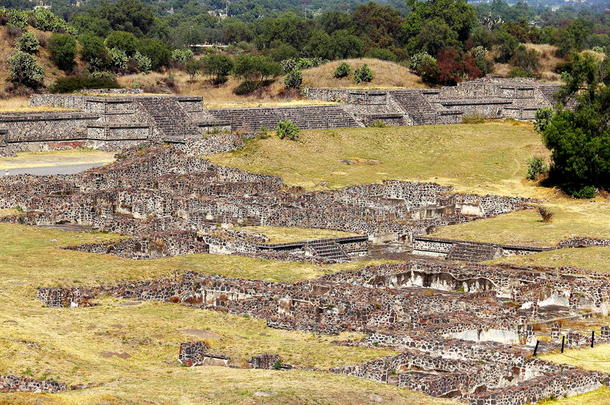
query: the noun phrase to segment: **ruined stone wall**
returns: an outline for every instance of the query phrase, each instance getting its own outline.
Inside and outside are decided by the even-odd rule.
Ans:
[[[214,117],[222,121],[229,122],[233,130],[240,130],[249,133],[253,133],[262,127],[274,128],[279,121],[291,121],[303,129],[320,129],[333,128],[356,127],[362,126],[342,106],[328,105],[326,106],[284,107],[248,108],[236,109],[213,109],[209,111]]]

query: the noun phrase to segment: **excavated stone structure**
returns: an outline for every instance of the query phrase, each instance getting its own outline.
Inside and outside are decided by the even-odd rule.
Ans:
[[[610,382],[608,375],[537,360],[527,347],[535,342],[532,325],[556,319],[557,311],[544,312],[546,297],[561,293],[569,299],[552,305],[564,307],[566,318],[598,309],[610,301],[610,277],[606,274],[591,274],[581,278],[550,273],[535,268],[448,263],[441,261],[419,259],[396,265],[371,266],[361,270],[340,272],[309,281],[291,284],[228,278],[215,275],[187,273],[180,279],[133,282],[110,286],[66,288],[40,288],[38,297],[49,307],[71,307],[93,305],[96,297],[103,294],[133,300],[156,300],[265,319],[270,327],[332,334],[347,331],[361,332],[369,336],[362,341],[341,342],[348,345],[385,346],[399,350],[400,354],[329,371],[378,381],[420,391],[434,396],[457,398],[476,404],[524,404],[555,396],[568,396],[590,391]],[[210,354],[202,341],[181,344],[179,359],[185,365],[215,364],[221,356]],[[280,368],[278,356],[259,356],[249,361],[252,368]],[[597,342],[610,342],[608,327]],[[556,348],[559,342],[547,343],[541,350]],[[588,343],[571,336],[574,345]],[[541,308],[537,314],[530,310],[532,304]]]
[[[45,380],[43,381],[25,377],[21,377],[9,375],[0,375],[0,393],[18,392],[47,393],[54,393],[68,390],[67,386],[64,384],[49,380]]]
[[[522,120],[534,120],[537,109],[555,104],[554,94],[559,90],[559,86],[546,84],[530,79],[485,78],[460,83],[456,86],[443,87],[439,89],[411,90],[353,90],[314,88],[303,91],[307,98],[346,103],[346,110],[365,126],[375,121],[381,121],[388,125],[416,125],[461,123],[464,117],[474,115],[492,119],[512,118]]]
[[[476,115],[494,119],[509,118],[524,120],[534,120],[536,109],[554,104],[553,95],[559,87],[527,79],[511,79],[485,78],[438,89],[386,90],[305,89],[304,94],[307,98],[342,102],[337,105],[316,105],[292,107],[260,107],[256,108],[204,109],[201,97],[144,95],[127,91],[93,90],[86,94],[58,95],[48,94],[36,95],[31,98],[31,106],[48,106],[65,108],[71,110],[28,113],[0,113],[0,156],[17,152],[88,147],[104,150],[116,150],[152,141],[179,144],[197,144],[205,154],[234,149],[242,140],[242,136],[249,137],[263,127],[274,128],[279,121],[292,121],[303,129],[362,127],[380,121],[388,125],[459,124],[465,116]]]
[[[395,242],[406,248],[415,235],[421,235],[436,227],[490,217],[528,207],[528,199],[451,193],[451,188],[431,183],[417,183],[397,181],[350,187],[334,191],[308,192],[286,188],[280,178],[255,174],[214,164],[207,160],[187,154],[172,146],[152,146],[148,148],[134,148],[119,154],[116,162],[75,175],[40,177],[26,175],[8,176],[0,179],[0,208],[19,207],[25,214],[1,218],[5,221],[39,225],[76,224],[97,230],[125,234],[133,238],[110,244],[96,244],[78,247],[74,249],[134,258],[146,258],[194,253],[236,253],[270,258],[301,259],[319,261],[345,261],[354,256],[366,254],[370,243]],[[276,245],[268,245],[266,236],[225,228],[226,226],[252,225],[330,229],[355,233],[362,236]]]

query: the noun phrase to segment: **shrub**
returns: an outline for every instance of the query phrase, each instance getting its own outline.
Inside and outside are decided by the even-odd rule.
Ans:
[[[202,58],[203,69],[206,74],[214,76],[214,83],[218,84],[226,82],[228,76],[233,68],[234,64],[230,56],[223,54],[209,54]]]
[[[114,77],[115,76],[101,75],[99,76],[70,76],[59,79],[51,85],[49,89],[53,93],[72,93],[84,89],[109,88],[120,88],[120,86]]]
[[[370,82],[373,80],[373,73],[371,69],[369,68],[367,64],[365,64],[355,70],[354,73],[354,81],[355,83]]]
[[[548,167],[545,161],[542,157],[533,157],[528,160],[528,165],[527,180],[536,180],[540,176],[548,172]]]
[[[337,78],[341,78],[348,77],[351,73],[351,69],[350,65],[344,62],[341,62],[336,68],[334,72],[334,77]]]
[[[541,216],[542,222],[547,223],[551,223],[554,216],[554,213],[550,210],[542,206],[537,206],[537,210],[540,216]]]
[[[112,31],[107,37],[105,41],[106,47],[110,49],[115,48],[120,50],[124,52],[128,56],[133,56],[137,49],[137,39],[134,34],[129,32],[119,31]]]
[[[568,194],[575,198],[582,199],[587,199],[594,198],[597,194],[597,190],[594,186],[590,186],[575,187],[567,188],[566,190]]]
[[[246,80],[239,84],[233,91],[234,94],[239,95],[244,95],[249,94],[253,92],[263,86],[263,82],[255,81],[250,81]]]
[[[524,46],[520,45],[515,51],[509,62],[512,66],[521,68],[526,71],[533,73],[537,73],[540,69],[540,54],[536,50],[532,49],[528,49]]]
[[[202,62],[199,60],[193,58],[186,63],[185,70],[190,76],[192,81],[196,75],[200,73],[201,69]]]
[[[553,117],[554,111],[551,107],[544,107],[536,111],[534,126],[535,130],[539,133],[543,133],[545,129]]]
[[[163,41],[150,38],[144,38],[137,41],[137,51],[151,60],[151,70],[158,70],[164,66],[169,66],[171,55],[171,51]]]
[[[144,73],[149,73],[152,69],[152,63],[150,58],[144,55],[143,55],[138,51],[136,51],[133,57],[134,62],[135,61],[137,68],[138,71]]]
[[[296,58],[286,59],[281,61],[281,67],[284,72],[287,73],[293,70],[299,70],[311,68],[319,66],[324,63],[324,59],[317,57],[312,58]]]
[[[276,130],[277,135],[280,139],[284,139],[293,140],[293,141],[298,140],[300,129],[298,126],[291,121],[281,121],[277,123]]]
[[[512,78],[520,77],[529,78],[535,77],[534,73],[528,70],[524,69],[520,67],[513,67],[509,72],[508,76]]]
[[[102,38],[89,34],[83,34],[78,38],[82,45],[81,54],[81,58],[88,63],[91,70],[103,70],[107,68],[110,62],[110,56]]]
[[[27,87],[35,89],[40,87],[43,85],[44,77],[44,72],[43,68],[39,66],[33,56],[24,52],[18,51],[10,57],[8,61],[10,78],[13,83],[23,85]]]
[[[436,59],[432,56],[425,52],[421,52],[412,56],[409,61],[409,67],[413,72],[418,73],[422,70],[425,64],[433,63],[436,64]]]
[[[74,67],[77,48],[77,43],[75,38],[68,34],[53,34],[49,40],[48,47],[53,61],[61,70],[68,71]]]
[[[245,81],[262,81],[280,75],[282,70],[280,65],[263,56],[248,54],[243,54],[236,57],[234,65],[233,72],[236,76],[241,78]]]
[[[24,32],[21,36],[17,38],[16,43],[16,48],[20,51],[30,54],[36,54],[40,46],[40,43],[36,36],[29,32]]]
[[[109,51],[110,64],[113,71],[116,72],[125,72],[127,69],[128,61],[129,59],[124,51],[117,48],[111,48]]]
[[[193,52],[189,49],[175,49],[171,54],[171,61],[175,67],[183,68],[187,65],[185,64],[194,57]]]
[[[377,119],[372,121],[366,126],[370,127],[377,128],[386,128],[387,126],[385,122],[379,119]]]
[[[284,80],[284,83],[287,89],[288,88],[298,89],[301,87],[303,80],[302,72],[299,70],[294,70],[289,72],[286,76]]]

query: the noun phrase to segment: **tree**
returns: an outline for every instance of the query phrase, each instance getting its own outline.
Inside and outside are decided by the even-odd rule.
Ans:
[[[284,60],[296,58],[299,56],[299,52],[292,46],[284,43],[280,43],[280,44],[272,49],[268,54],[271,59],[276,62],[280,62]]]
[[[427,29],[431,28],[429,22],[435,20],[444,22],[448,28],[448,30],[453,32],[460,43],[464,43],[468,38],[471,31],[478,23],[475,9],[464,0],[433,0],[429,1],[407,0],[407,3],[412,12],[408,15],[405,23],[402,27],[406,37],[410,39],[419,35]],[[443,37],[454,37],[445,33]]]
[[[107,20],[110,24],[112,30],[129,32],[139,36],[146,35],[152,27],[154,23],[154,15],[151,8],[139,0],[118,0],[117,2],[111,3],[105,3],[95,11],[95,15]]]
[[[392,45],[398,45],[401,29],[401,25],[405,22],[396,9],[390,6],[383,6],[373,2],[369,2],[356,8],[352,14],[352,22],[355,34],[360,36],[367,41],[367,47],[374,48],[385,48]]]
[[[21,51],[25,52],[29,54],[33,54],[37,53],[40,46],[40,43],[36,36],[31,33],[26,31],[21,36],[17,38],[16,43],[16,48]]]
[[[330,36],[325,32],[321,30],[315,30],[312,34],[304,49],[305,55],[309,57],[318,57],[326,59],[329,59],[333,57],[332,41]]]
[[[391,61],[396,62],[398,58],[397,57],[393,52],[387,49],[378,48],[374,48],[370,50],[365,54],[365,57],[378,59],[380,60]]]
[[[137,51],[151,60],[151,66],[152,70],[158,70],[165,66],[169,66],[171,55],[171,51],[164,41],[156,39],[148,38],[144,38],[137,41]]]
[[[340,30],[335,32],[331,36],[332,42],[331,46],[332,50],[333,59],[341,59],[362,57],[364,50],[364,42],[358,37],[349,33],[347,30]]]
[[[408,52],[412,55],[421,52],[426,52],[432,55],[437,55],[440,50],[450,47],[459,47],[462,45],[458,40],[458,34],[453,30],[440,18],[436,18],[424,23],[420,32],[409,40],[407,46]]]
[[[105,44],[109,49],[114,48],[121,50],[126,53],[127,56],[131,56],[134,55],[137,49],[137,39],[135,35],[129,32],[121,31],[112,31],[105,40]]]
[[[110,62],[110,58],[103,39],[92,34],[87,33],[80,36],[79,39],[82,45],[81,52],[81,58],[88,63],[92,70],[104,70]]]
[[[103,18],[98,17],[91,14],[79,14],[70,19],[70,24],[75,27],[78,33],[83,34],[91,34],[100,37],[105,38],[112,30],[111,26],[109,21]]]
[[[192,58],[194,59],[191,59],[186,63],[185,70],[190,76],[190,79],[193,80],[196,75],[200,73],[202,66],[201,60],[196,59]]]
[[[75,38],[68,34],[53,34],[48,41],[48,46],[53,62],[61,69],[65,71],[69,71],[73,69],[77,52],[77,42]]]
[[[251,81],[260,82],[266,79],[280,75],[282,70],[280,65],[263,56],[248,54],[240,54],[235,60],[233,72],[236,76],[241,78],[246,81]]]
[[[44,70],[37,63],[33,56],[22,51],[18,51],[10,57],[8,61],[10,78],[13,83],[23,85],[35,89],[43,86],[44,76]]]
[[[566,83],[560,93],[560,98],[563,102],[572,97],[577,99],[576,107],[572,110],[566,109],[561,106],[549,117],[548,111],[541,113],[536,127],[542,134],[545,145],[552,151],[549,179],[573,196],[580,197],[590,197],[595,187],[610,191],[610,89],[608,85],[610,81],[602,64],[589,55],[575,57],[572,63],[571,73],[566,78]]]
[[[524,46],[520,44],[515,51],[515,52],[510,60],[510,64],[516,67],[518,67],[528,72],[532,75],[536,74],[540,69],[540,54],[536,50],[532,49],[528,49]]]
[[[202,58],[203,69],[205,73],[214,76],[214,82],[217,84],[224,83],[234,66],[233,61],[228,55],[222,54],[209,54]]]

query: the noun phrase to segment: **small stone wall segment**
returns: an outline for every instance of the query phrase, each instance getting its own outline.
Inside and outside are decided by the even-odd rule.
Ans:
[[[0,375],[0,393],[13,393],[20,392],[43,393],[54,393],[68,390],[66,384],[64,384],[49,380],[42,381],[29,378],[10,375]]]

